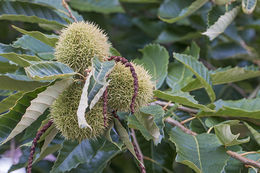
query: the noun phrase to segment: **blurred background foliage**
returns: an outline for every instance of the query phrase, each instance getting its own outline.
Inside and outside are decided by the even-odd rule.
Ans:
[[[253,65],[257,67],[260,63],[260,3],[258,3],[253,13],[249,15],[240,11],[238,15],[225,31],[212,41],[206,36],[202,34],[222,15],[229,9],[241,3],[239,0],[229,5],[217,5],[212,1],[201,1],[202,7],[195,10],[192,14],[173,23],[169,23],[166,21],[185,13],[192,0],[70,0],[68,3],[75,13],[78,13],[77,18],[82,19],[80,15],[86,20],[98,24],[107,34],[112,45],[125,57],[130,60],[141,58],[142,54],[141,50],[148,44],[153,43],[157,43],[166,48],[170,56],[169,62],[174,62],[172,55],[173,52],[182,52],[191,46],[192,41],[200,47],[200,60],[208,69],[212,70],[229,66],[233,67],[237,66],[242,67]],[[165,140],[155,147],[153,142],[144,140],[140,133],[137,132],[139,143],[145,156],[150,156],[156,160],[145,159],[145,164],[147,168],[147,172],[159,172],[190,173],[195,172],[187,166],[177,163],[174,159],[176,155],[176,148],[174,144]],[[23,35],[16,30],[10,25],[14,25],[29,31],[40,31],[47,34],[59,34],[58,30],[49,29],[44,25],[35,23],[11,21],[0,17],[0,42],[6,44],[11,44]],[[249,96],[259,85],[259,77],[241,81],[232,84],[222,84],[214,86],[217,99],[230,100],[237,100]],[[111,160],[109,166],[105,168],[104,173],[127,173],[138,172],[138,169],[130,153],[121,153]],[[192,130],[198,133],[202,133],[207,131],[205,124],[206,119],[202,118],[191,121],[188,125]],[[53,163],[45,160],[34,164],[33,172],[46,173],[50,171]],[[200,89],[191,92],[200,103],[205,104],[211,103],[204,89]],[[29,2],[47,4],[48,8],[61,8],[61,0],[23,0]],[[256,141],[252,140],[249,143],[243,144],[243,149],[256,151],[260,149]],[[28,148],[25,147],[19,164],[12,167],[12,169],[23,166],[27,160],[28,156]],[[186,113],[178,110],[175,114],[179,120],[183,120],[190,116]],[[18,136],[19,141],[29,141],[27,137],[32,137],[36,134],[30,134],[30,130],[26,129],[27,136]],[[235,126],[232,130],[242,132],[244,136],[251,135],[247,129],[243,131],[239,126]],[[87,167],[83,164],[76,170],[72,170],[69,172],[86,172]],[[2,0],[0,3],[0,16],[6,13],[3,3],[7,2]],[[30,128],[38,129],[44,117],[40,120],[35,122]],[[1,90],[1,98],[4,98],[11,93],[6,90]],[[52,144],[60,145],[62,140],[56,137]],[[3,154],[9,147],[9,145],[3,145],[0,150]],[[165,81],[160,88],[167,91],[169,87]],[[250,124],[259,132],[259,120],[254,124]],[[241,166],[238,172],[246,172],[249,170]],[[212,122],[217,121],[224,121],[217,118],[209,118]],[[4,68],[0,68],[0,72],[5,73]],[[257,91],[256,97],[260,96],[260,93]],[[226,173],[232,173],[231,169]],[[4,59],[0,57],[0,61]],[[171,69],[169,65],[169,72]]]

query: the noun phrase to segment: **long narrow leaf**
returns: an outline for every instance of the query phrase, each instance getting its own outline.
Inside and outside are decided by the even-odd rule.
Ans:
[[[200,62],[193,57],[188,55],[175,53],[173,55],[175,59],[176,59],[181,62],[181,63],[185,65],[185,67],[186,67],[191,70],[198,79],[200,82],[205,88],[209,96],[211,101],[214,101],[216,97],[214,92],[212,88],[212,84],[208,69]]]
[[[44,34],[38,31],[27,31],[18,27],[17,27],[13,25],[12,26],[13,28],[22,33],[30,36],[36,39],[41,41],[46,44],[51,45],[49,46],[55,47],[55,45],[58,40],[58,36],[52,36]]]
[[[39,116],[43,114],[43,113],[55,100],[73,81],[72,79],[65,79],[55,83],[54,85],[50,86],[43,92],[39,94],[38,94],[37,98],[36,98],[31,101],[31,105],[27,108],[25,113],[20,121],[12,131],[10,135],[7,138],[2,144],[6,143],[8,141],[20,133],[34,122]]]
[[[0,4],[0,20],[9,20],[26,22],[35,23],[39,23],[50,24],[56,27],[52,28],[54,29],[59,29],[63,27],[66,23],[55,11],[50,8],[46,6],[29,2],[15,1],[1,1]]]
[[[114,67],[115,63],[114,61],[109,61],[102,63],[99,59],[95,57],[92,62],[92,67],[93,71],[91,72],[87,78],[82,92],[80,101],[79,106],[77,112],[78,121],[79,125],[80,128],[84,128],[87,127],[91,129],[90,125],[86,122],[85,116],[85,112],[92,109],[94,106],[98,101],[103,94],[105,90],[109,83],[106,80],[107,75],[111,72]]]
[[[51,80],[61,78],[67,78],[72,76],[76,74],[71,68],[64,64],[59,62],[47,61],[43,61],[45,62],[41,62],[37,63],[25,68],[25,71],[27,75],[31,78],[35,80]]]
[[[215,39],[218,35],[224,32],[226,28],[230,25],[237,15],[240,9],[240,7],[236,7],[231,10],[232,11],[227,12],[218,19],[213,25],[208,28],[206,32],[202,33],[203,35],[207,35],[210,39],[211,40]]]
[[[243,12],[247,14],[251,14],[254,10],[257,4],[257,0],[242,0],[242,8]]]

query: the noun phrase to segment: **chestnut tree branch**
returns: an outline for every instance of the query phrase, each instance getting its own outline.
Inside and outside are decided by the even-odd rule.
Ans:
[[[260,162],[255,161],[247,158],[242,155],[239,154],[235,152],[228,150],[227,149],[226,153],[237,160],[238,160],[246,165],[250,165],[256,167],[256,168],[260,168]],[[169,123],[170,125],[179,127],[182,131],[188,134],[195,136],[198,134],[194,132],[184,126],[179,122],[169,117],[165,119],[165,122]]]
[[[74,15],[72,13],[70,9],[68,4],[67,4],[66,0],[62,0],[62,4],[64,7],[65,8],[66,8],[69,14],[69,17],[75,21],[73,22],[78,22]]]

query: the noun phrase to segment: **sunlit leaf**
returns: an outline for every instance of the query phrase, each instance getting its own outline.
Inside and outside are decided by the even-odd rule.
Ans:
[[[76,74],[71,68],[64,64],[59,62],[51,61],[41,61],[43,62],[35,63],[30,66],[25,68],[25,71],[26,73],[31,79],[36,80],[52,80],[62,78],[67,78],[72,76]]]
[[[3,144],[5,143],[20,133],[29,126],[35,121],[36,121],[38,117],[44,113],[44,112],[55,100],[73,81],[72,79],[65,79],[55,83],[54,85],[50,86],[43,92],[39,94],[38,94],[37,98],[36,98],[31,101],[31,105],[27,108],[25,113],[20,121],[12,131],[5,141],[1,143]]]
[[[250,138],[251,137],[249,137],[242,139],[238,139],[240,135],[241,134],[238,134],[234,135],[231,131],[230,124],[222,124],[214,126],[216,136],[217,136],[221,143],[225,146],[229,146],[238,145],[240,144],[249,142]]]
[[[211,41],[212,40],[215,39],[217,36],[224,32],[226,28],[230,25],[237,15],[240,9],[240,7],[236,7],[229,11],[224,14],[225,15],[220,16],[218,20],[212,25],[208,28],[206,32],[202,33],[203,34],[209,37]]]
[[[243,12],[247,14],[251,14],[254,10],[257,4],[257,0],[242,0],[242,8]]]
[[[46,44],[50,46],[55,47],[56,43],[58,40],[58,36],[51,35],[47,35],[42,33],[38,31],[27,31],[18,27],[17,27],[13,25],[12,27],[18,31],[22,33],[30,36],[36,39],[41,41]]]

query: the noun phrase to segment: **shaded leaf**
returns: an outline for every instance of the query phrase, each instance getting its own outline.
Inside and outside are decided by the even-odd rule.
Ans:
[[[174,91],[178,91],[180,90],[189,83],[193,78],[192,79],[193,74],[190,70],[180,63],[178,62],[173,62],[175,63],[170,63],[168,69],[168,74],[166,80],[167,83],[170,88]]]
[[[55,100],[73,81],[72,79],[65,79],[55,83],[54,85],[50,86],[43,92],[39,94],[38,94],[37,98],[36,98],[31,101],[31,105],[27,108],[25,113],[20,121],[12,131],[5,141],[1,143],[3,144],[5,143],[20,133],[34,122],[38,117],[44,113],[44,112]]]
[[[217,136],[221,143],[225,146],[229,146],[238,145],[240,144],[249,142],[250,138],[251,137],[249,137],[242,139],[238,139],[240,135],[241,134],[238,134],[234,135],[231,131],[230,124],[222,124],[214,126],[216,136]]]
[[[226,153],[226,149],[221,144],[218,140],[216,136],[212,134],[202,134],[194,136],[185,133],[176,127],[168,130],[169,137],[171,142],[175,143],[177,151],[176,161],[186,165],[193,169],[197,173],[220,173],[224,168],[229,158],[229,157]]]
[[[213,85],[212,84],[209,72],[207,68],[200,62],[193,57],[188,55],[175,53],[173,55],[175,59],[176,59],[182,63],[183,64],[190,70],[191,70],[200,82],[205,88],[209,96],[211,101],[213,101],[217,98],[216,97],[211,85]]]
[[[13,64],[10,62],[1,62],[0,60],[0,73],[11,73],[16,71],[16,70],[20,67],[15,64]]]
[[[260,119],[260,98],[255,98],[257,99],[244,99],[232,101],[227,101],[221,100],[221,99],[215,102],[214,104],[216,112],[212,113],[203,111],[197,114],[199,117],[208,116],[218,116],[227,117],[225,116],[234,117],[244,117],[251,118]]]
[[[207,23],[208,27],[209,27],[215,23],[219,18],[219,17],[225,13],[225,10],[223,6],[215,5],[216,6],[212,6],[212,7],[208,13],[207,18]]]
[[[240,67],[236,67],[232,68],[218,69],[214,71],[209,72],[212,80],[212,84],[215,85],[228,83],[235,82],[252,78],[260,76],[260,72],[257,68],[249,67],[244,67],[246,68]],[[189,91],[201,88],[202,86],[202,85],[198,79],[195,79],[187,85],[181,90],[185,91]]]
[[[204,105],[200,104],[195,100],[193,96],[186,92],[182,92],[180,91],[173,93],[175,92],[165,92],[157,90],[154,91],[154,96],[159,97],[157,98],[163,99],[169,101],[171,101],[175,103],[179,103],[184,105],[196,108],[203,110],[206,112],[213,112],[215,111],[209,108]]]
[[[38,94],[46,89],[46,87],[42,87],[42,88],[37,89],[30,92],[25,93],[22,97],[17,100],[15,105],[10,109],[10,111],[4,114],[0,115],[0,139],[1,143],[10,134],[14,127],[15,127],[22,117],[22,116],[25,112],[27,108],[30,104],[30,101],[37,97]]]
[[[25,68],[25,71],[28,77],[29,76],[31,79],[36,80],[52,80],[62,78],[67,78],[72,76],[76,74],[71,68],[64,64],[59,62],[51,61],[43,61],[45,62],[34,63],[34,64],[30,66]]]
[[[32,2],[14,1],[1,1],[0,4],[0,19],[3,20],[9,20],[26,22],[35,23],[39,23],[50,24],[54,25],[59,28],[62,28],[66,23],[63,19],[58,16],[53,10],[43,5],[31,3]]]
[[[138,130],[139,130],[145,139],[145,140],[150,141],[148,140],[153,140],[154,138],[148,130],[148,129],[144,127],[144,125],[140,122],[138,120],[135,115],[130,115],[132,116],[128,116],[127,120],[128,124],[128,127],[131,128]]]
[[[247,127],[252,134],[259,146],[260,146],[260,133],[247,123],[245,122],[243,122]]]
[[[50,35],[46,35],[38,31],[27,31],[18,27],[17,27],[13,25],[12,26],[13,28],[22,33],[30,36],[36,39],[41,41],[46,44],[52,47],[55,47],[56,43],[58,40],[58,36]]]
[[[23,67],[28,66],[31,64],[30,61],[39,61],[41,60],[37,57],[32,55],[32,52],[28,50],[20,48],[17,48],[10,45],[7,45],[0,43],[0,56],[1,56]]]
[[[46,86],[48,83],[39,82],[35,81],[33,81],[25,75],[20,75],[12,73],[6,73],[4,74],[0,74],[0,80],[1,86],[0,84],[0,89],[4,89],[20,91],[30,91],[34,89],[42,86]]]
[[[185,1],[179,0],[175,1],[171,0],[165,0],[161,5],[158,12],[159,18],[164,21],[169,23],[173,23],[186,17],[192,14],[205,4],[209,0],[199,0],[191,1],[189,0]]]
[[[86,79],[82,92],[77,112],[78,122],[80,128],[84,128],[87,127],[91,129],[91,127],[86,121],[85,116],[85,112],[91,110],[98,101],[103,94],[107,87],[109,83],[109,80],[107,83],[107,76],[113,69],[115,65],[115,61],[109,61],[101,62],[96,56],[92,61],[92,69],[93,69]]]
[[[58,133],[59,131],[58,129],[54,127],[55,128],[52,128],[50,132],[48,132],[50,133],[46,135],[44,139],[44,143],[41,148],[41,152],[40,155],[44,155],[45,152],[46,154],[45,150],[46,150],[48,146]],[[35,162],[39,161],[39,160],[38,158]],[[41,157],[42,156],[38,157],[41,158]]]
[[[58,11],[54,11],[56,12],[63,18],[64,18],[71,22],[71,23],[75,21],[74,20],[70,18],[70,17],[66,15],[67,11],[67,10],[62,4],[62,0],[54,0],[56,1],[50,0],[35,0],[36,3],[38,3],[50,6],[52,8],[54,8]],[[70,9],[73,15],[77,20],[77,21],[81,21],[85,20],[83,18],[78,12],[71,9]]]
[[[242,0],[242,8],[243,12],[247,14],[251,14],[254,10],[257,4],[257,0]]]
[[[122,140],[121,142],[116,132],[115,131],[114,127],[114,123],[112,120],[109,124],[109,126],[108,126],[106,131],[104,135],[107,140],[116,146],[121,150],[123,146]]]
[[[0,113],[7,111],[16,104],[16,101],[24,95],[24,92],[18,92],[16,93],[11,95],[4,99],[0,102]]]
[[[42,160],[47,156],[50,154],[51,154],[59,150],[60,148],[61,150],[61,144],[54,144],[54,145],[47,147],[44,151],[43,149],[43,153],[42,151],[39,156],[35,158],[34,162],[33,163],[33,164],[38,162]]]
[[[52,167],[51,173],[60,173],[64,172],[69,171],[74,168],[77,168],[80,164],[85,163],[84,166],[86,171],[93,173],[99,173],[103,171],[109,161],[120,152],[113,144],[101,138],[97,139],[91,140],[85,140],[80,143],[74,142],[66,140],[63,142],[62,147],[57,158],[57,160],[54,164],[53,169]]]
[[[119,2],[119,0],[104,0],[100,1],[92,0],[71,0],[70,3],[71,7],[72,7],[78,10],[83,11],[91,11],[103,13],[109,13],[120,12],[124,12],[124,11]]]
[[[142,164],[137,157],[135,153],[134,147],[130,140],[130,138],[127,131],[126,130],[122,125],[118,119],[114,118],[115,128],[117,132],[120,137],[120,138],[125,145],[126,147],[132,154],[140,164]]]
[[[227,12],[223,15],[212,25],[208,28],[206,32],[202,33],[203,35],[207,35],[210,39],[211,40],[215,39],[218,35],[224,32],[225,30],[231,23],[235,18],[238,13],[240,9],[240,7],[236,7],[231,10],[232,11]]]
[[[43,59],[49,60],[54,58],[53,52],[54,54],[54,48],[32,37],[28,35],[24,35],[18,39],[13,44],[13,46],[20,48],[32,50],[31,51]]]
[[[152,75],[152,80],[156,81],[156,88],[160,88],[162,85],[167,75],[167,72],[169,60],[169,55],[167,50],[163,47],[158,44],[149,44],[142,49],[140,50],[143,55],[141,59],[135,59],[134,63],[135,62],[138,64],[142,64],[147,71]]]
[[[179,42],[189,41],[189,40],[197,38],[201,36],[201,33],[199,32],[192,32],[181,34],[175,32],[171,30],[165,30],[161,32],[158,37],[156,41],[158,43],[165,44]]]

